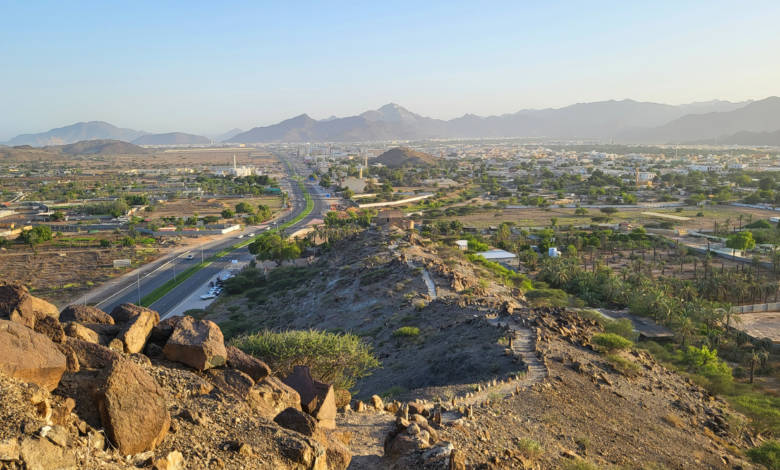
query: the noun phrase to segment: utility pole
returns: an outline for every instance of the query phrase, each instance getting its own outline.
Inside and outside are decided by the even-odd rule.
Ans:
[[[201,248],[201,264],[205,263],[204,262],[204,250],[202,246]]]
[[[136,304],[140,305],[141,304],[140,287],[140,272],[141,271],[137,272],[137,291],[138,303]]]

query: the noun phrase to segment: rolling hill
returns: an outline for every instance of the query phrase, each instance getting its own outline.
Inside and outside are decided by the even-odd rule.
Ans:
[[[202,136],[178,132],[171,132],[173,133],[151,134],[144,135],[132,141],[133,144],[138,145],[147,145],[151,146],[160,145],[206,145],[212,143],[209,138]]]
[[[406,147],[397,147],[384,152],[373,160],[374,163],[380,163],[390,168],[430,166],[437,164],[438,158],[426,153],[413,150]]]
[[[135,154],[144,154],[150,151],[130,143],[117,140],[103,139],[101,140],[92,140],[82,141],[66,145],[54,147],[54,150],[58,150],[62,153],[68,155],[112,155]]]

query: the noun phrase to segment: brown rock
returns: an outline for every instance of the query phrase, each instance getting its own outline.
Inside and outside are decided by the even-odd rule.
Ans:
[[[75,304],[67,307],[61,312],[59,318],[61,322],[72,322],[74,321],[84,323],[106,324],[113,325],[115,322],[113,317],[96,307],[88,305]]]
[[[222,333],[218,326],[213,322],[206,320],[196,320],[189,316],[185,316],[177,324],[172,334],[163,348],[163,353],[167,359],[185,364],[198,370],[203,370],[224,365],[227,358],[227,354]]]
[[[130,360],[117,360],[105,369],[98,380],[102,382],[98,389],[96,397],[102,423],[109,438],[123,455],[135,454],[154,449],[164,438],[170,428],[170,416],[166,406],[164,391],[153,378]]]
[[[378,410],[383,411],[384,409],[384,405],[383,401],[377,394],[371,396],[371,399],[373,407]]]
[[[112,363],[120,358],[120,355],[116,352],[99,344],[87,342],[76,338],[68,337],[64,343],[75,355],[78,360],[79,368],[94,369],[102,369],[108,366]]]
[[[308,367],[304,366],[295,366],[292,373],[284,379],[284,383],[297,391],[301,398],[301,408],[316,418],[321,426],[328,429],[335,429],[335,419],[337,411],[336,407],[334,391],[331,385],[316,381],[312,378]]]
[[[173,451],[168,453],[165,457],[160,458],[154,461],[153,466],[154,470],[183,470],[185,467],[184,462],[184,458],[181,452],[177,451]]]
[[[159,322],[152,330],[149,340],[149,342],[160,345],[161,347],[164,346],[172,334],[177,324],[184,317],[180,316],[172,316]]]
[[[44,335],[54,342],[57,343],[62,343],[65,339],[65,331],[57,318],[49,316],[41,316],[35,321],[34,331]]]
[[[124,346],[124,352],[129,353],[138,353],[142,351],[151,333],[152,328],[159,323],[159,314],[152,310],[131,304],[122,304],[114,309],[111,314],[115,321],[122,324],[122,328],[118,334],[117,339],[121,340]]]
[[[58,446],[46,439],[31,438],[29,437],[22,441],[20,451],[21,460],[25,463],[27,470],[64,470],[77,469],[76,459],[70,451]]]
[[[317,421],[309,414],[294,408],[287,408],[277,415],[274,419],[276,423],[283,427],[300,433],[309,436],[313,436],[317,429]]]
[[[327,436],[321,436],[316,439],[325,447],[327,467],[330,470],[344,470],[349,467],[352,455],[349,449],[343,443],[338,440],[337,441],[332,434]]]
[[[239,349],[233,346],[226,346],[227,360],[227,364],[231,367],[239,370],[249,375],[254,381],[259,381],[271,374],[271,369],[267,364],[251,355],[245,353]]]
[[[15,438],[8,438],[6,439],[0,440],[0,461],[13,461],[19,459],[20,451],[19,441]]]
[[[37,319],[47,316],[58,320],[60,313],[56,306],[49,302],[40,298],[31,295],[32,304],[32,308],[35,313]]]
[[[248,398],[251,390],[255,383],[250,376],[240,371],[233,369],[212,369],[206,372],[206,376],[212,384],[224,393],[232,395],[239,399],[244,400]]]
[[[67,336],[75,338],[84,341],[92,343],[99,343],[100,339],[99,334],[91,329],[84,326],[78,323],[74,322],[70,322],[65,326],[64,331]]]
[[[0,370],[6,374],[26,382],[32,382],[51,391],[56,388],[66,368],[66,358],[48,338],[24,326],[14,322],[0,319]]]
[[[253,408],[262,416],[270,420],[285,409],[289,407],[300,409],[300,395],[293,389],[274,377],[269,376],[259,382],[251,389],[250,394],[249,401]]]
[[[0,284],[0,319],[5,319],[33,328],[35,324],[36,316],[33,307],[33,302],[32,297],[24,286],[17,284]]]

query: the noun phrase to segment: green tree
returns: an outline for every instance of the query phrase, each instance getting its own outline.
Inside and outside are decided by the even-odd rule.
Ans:
[[[752,232],[748,231],[742,231],[732,235],[727,238],[726,246],[732,249],[732,255],[735,255],[735,250],[745,251],[753,249],[756,244]]]
[[[271,218],[272,212],[269,206],[261,204],[258,206],[258,210],[256,214],[258,218],[261,222],[267,220]]]
[[[301,250],[297,243],[293,241],[289,241],[283,238],[278,234],[272,234],[259,238],[248,246],[250,253],[256,255],[258,259],[265,260],[271,260],[275,261],[279,264],[286,260],[298,258],[300,256]]]
[[[238,213],[243,213],[252,214],[254,213],[254,209],[251,204],[250,204],[246,202],[239,202],[235,207],[235,212]]]
[[[22,232],[19,236],[19,240],[26,244],[30,245],[32,247],[42,242],[52,240],[52,232],[50,227],[46,226],[36,226],[31,229],[22,231]]]
[[[224,209],[223,209],[221,213],[222,218],[226,219],[233,218],[235,215],[234,211],[228,208]]]

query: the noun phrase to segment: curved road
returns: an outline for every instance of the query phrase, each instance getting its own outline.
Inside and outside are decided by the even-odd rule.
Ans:
[[[233,232],[226,238],[206,244],[201,247],[178,253],[149,264],[128,275],[123,276],[104,285],[86,296],[86,302],[93,304],[105,311],[110,312],[117,306],[123,303],[135,303],[174,277],[175,273],[180,273],[201,261],[201,254],[205,260],[236,243],[239,235],[256,234],[268,228],[268,224],[258,227],[248,227],[239,232]],[[162,317],[186,298],[231,265],[233,260],[240,262],[249,262],[253,257],[244,246],[213,262],[208,266],[200,270],[152,304],[150,308],[157,311]],[[305,185],[314,202],[314,207],[311,213],[284,231],[291,233],[309,224],[312,220],[323,217],[329,209],[329,205],[320,187],[313,183],[306,181]],[[304,195],[297,184],[292,180],[291,189],[292,211],[273,222],[280,224],[301,213],[305,208],[306,204]],[[298,162],[291,162],[296,174],[305,174],[305,168]],[[186,253],[191,253],[195,259],[186,259]]]

